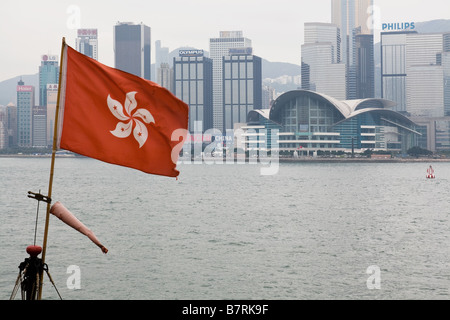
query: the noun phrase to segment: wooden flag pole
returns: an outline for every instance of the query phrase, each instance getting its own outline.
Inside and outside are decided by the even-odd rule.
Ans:
[[[52,191],[54,171],[57,146],[58,122],[61,97],[61,93],[62,73],[64,61],[64,51],[66,44],[64,36],[62,42],[60,65],[59,76],[59,80],[57,102],[55,115],[54,130],[53,143],[50,173],[49,183],[48,190],[48,198],[51,199],[52,195]],[[47,244],[49,224],[51,204],[51,200],[47,204],[46,218],[45,225],[43,244],[42,259],[42,265],[45,265],[45,260]],[[43,274],[44,270],[41,271],[39,278],[38,300],[42,300]]]

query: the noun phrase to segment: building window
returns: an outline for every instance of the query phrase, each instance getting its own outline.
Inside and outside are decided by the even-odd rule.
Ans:
[[[197,69],[196,71],[197,64],[195,63],[191,63],[190,66],[190,76],[189,74],[190,79],[195,79],[197,76]]]
[[[253,78],[253,63],[248,63],[247,66],[247,77],[249,78]]]
[[[239,76],[241,78],[246,78],[246,64],[245,62],[241,62],[239,63],[240,67],[240,71]]]
[[[245,104],[247,102],[246,99],[247,93],[246,84],[246,80],[240,80],[240,101],[238,101],[242,104]]]
[[[196,104],[198,103],[197,98],[197,82],[195,81],[191,81],[190,84],[190,104]]]
[[[239,80],[233,80],[232,95],[232,103],[234,104],[238,104],[239,102]]]
[[[248,82],[247,80],[247,103],[251,105],[255,104],[254,103],[254,84],[253,80],[249,80]],[[258,107],[260,107],[259,105]]]

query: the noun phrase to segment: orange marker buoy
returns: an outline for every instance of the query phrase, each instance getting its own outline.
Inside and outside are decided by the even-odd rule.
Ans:
[[[435,179],[435,177],[434,172],[435,172],[432,166],[430,164],[430,166],[427,170],[427,179]]]

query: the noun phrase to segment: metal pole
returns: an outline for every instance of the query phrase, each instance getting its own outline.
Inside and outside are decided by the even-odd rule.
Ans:
[[[56,153],[57,145],[58,121],[60,105],[61,93],[62,72],[64,59],[64,53],[66,44],[65,42],[65,38],[63,38],[62,41],[60,70],[59,71],[59,79],[58,94],[56,110],[55,119],[54,131],[53,144],[51,165],[49,182],[48,193],[48,198],[51,199],[52,195],[52,191],[54,171]],[[47,202],[47,207],[45,227],[43,244],[42,259],[42,264],[45,265],[45,260],[47,244],[49,224],[51,203]],[[39,291],[38,300],[41,300],[42,296],[43,275],[43,271],[42,269],[39,279]]]

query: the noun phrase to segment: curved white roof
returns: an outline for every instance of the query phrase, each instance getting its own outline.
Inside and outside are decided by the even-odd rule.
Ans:
[[[393,102],[385,99],[370,98],[366,99],[351,100],[347,100],[341,101],[327,95],[320,93],[312,91],[306,90],[295,90],[286,93],[282,95],[275,101],[274,106],[271,110],[272,112],[276,112],[278,105],[283,105],[285,101],[289,100],[297,96],[304,94],[316,96],[327,101],[329,103],[336,107],[337,110],[347,119],[351,118],[357,115],[362,113],[367,112],[378,110],[388,110],[397,104]],[[364,104],[368,105],[363,108]]]
[[[299,91],[303,91],[311,93],[319,96],[325,99],[334,105],[341,113],[343,115],[346,117],[351,114],[352,110],[351,106],[345,101],[340,101],[335,98],[332,97],[321,93],[310,91],[305,90],[301,90]]]
[[[258,113],[262,116],[268,119],[269,119],[270,115],[270,109],[256,109],[251,111],[252,113],[252,111]]]

